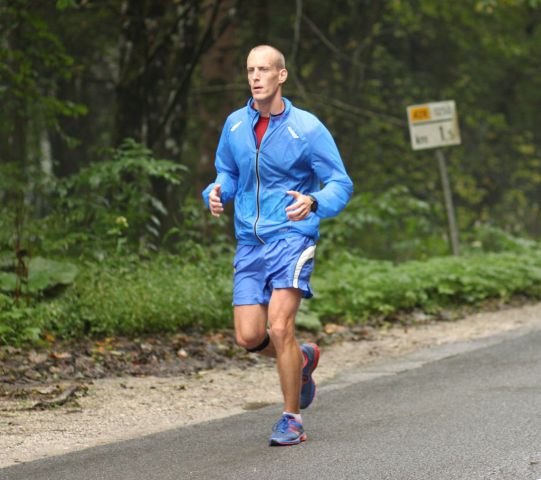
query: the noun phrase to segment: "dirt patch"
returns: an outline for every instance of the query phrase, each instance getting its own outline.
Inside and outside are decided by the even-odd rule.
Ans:
[[[121,339],[102,341],[101,347],[89,344],[78,351],[57,347],[53,352],[13,350],[2,359],[3,381],[0,393],[0,467],[100,445],[260,408],[282,401],[274,363],[270,360],[245,353],[233,344],[231,334],[224,333],[190,339],[185,337],[162,339],[131,341]],[[332,325],[319,335],[303,334],[303,339],[316,340],[322,347],[323,355],[315,375],[317,382],[326,382],[344,369],[361,368],[383,357],[397,357],[425,347],[482,337],[525,326],[541,325],[541,303],[520,308],[510,308],[496,312],[475,314],[458,321],[435,322],[429,317],[419,316],[413,326],[347,329]],[[41,377],[36,377],[31,371],[38,371]],[[86,357],[86,361],[76,360],[81,356]]]

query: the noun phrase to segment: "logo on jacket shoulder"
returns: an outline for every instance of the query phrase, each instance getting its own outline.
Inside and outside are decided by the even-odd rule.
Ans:
[[[292,126],[287,126],[288,130],[292,137],[296,139],[300,138],[298,134],[290,127]]]
[[[230,131],[233,132],[242,124],[242,120],[241,120],[231,127]]]

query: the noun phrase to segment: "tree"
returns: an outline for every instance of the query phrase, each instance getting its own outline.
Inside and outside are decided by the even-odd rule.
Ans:
[[[73,75],[74,60],[67,53],[59,37],[52,32],[40,9],[27,0],[9,0],[0,4],[0,30],[2,34],[0,40],[0,100],[3,112],[0,122],[0,162],[17,162],[23,167],[28,166],[32,156],[39,163],[41,155],[40,143],[49,130],[59,129],[59,119],[64,116],[76,116],[84,114],[86,110],[82,105],[63,99],[57,87],[59,79],[68,79]]]

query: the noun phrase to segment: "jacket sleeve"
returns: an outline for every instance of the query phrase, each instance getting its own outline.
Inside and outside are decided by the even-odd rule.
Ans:
[[[208,185],[202,193],[203,198],[208,209],[209,207],[209,195],[216,183],[221,185],[221,198],[223,205],[234,198],[237,190],[238,180],[238,168],[230,149],[229,140],[229,131],[227,120],[222,131],[216,153],[215,161],[215,165],[217,176],[214,182]]]
[[[321,124],[317,130],[315,136],[311,140],[311,162],[312,168],[324,186],[320,191],[316,191],[309,193],[318,201],[318,207],[316,215],[322,218],[332,217],[338,215],[346,205],[352,195],[353,189],[353,183],[347,173],[341,158],[337,147],[329,131]]]

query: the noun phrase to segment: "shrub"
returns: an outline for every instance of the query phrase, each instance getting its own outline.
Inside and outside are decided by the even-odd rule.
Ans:
[[[441,226],[442,212],[436,207],[412,195],[406,187],[395,187],[379,195],[368,192],[354,196],[340,216],[322,222],[321,235],[324,240],[319,247],[320,257],[328,257],[339,247],[359,256],[400,261],[411,259],[421,259],[436,255],[445,255],[449,249],[445,235],[445,231]]]
[[[79,273],[72,285],[54,299],[33,300],[29,305],[21,301],[17,306],[12,298],[0,294],[0,343],[12,344],[34,342],[46,332],[65,338],[84,336],[125,335],[129,336],[195,329],[203,330],[231,325],[232,256],[229,252],[216,255],[200,251],[197,258],[159,254],[143,260],[135,256],[108,257],[105,261],[79,264]],[[303,315],[314,321],[313,314],[323,321],[364,322],[374,316],[391,318],[398,312],[420,309],[431,312],[444,308],[477,303],[490,298],[507,299],[518,294],[536,298],[541,297],[541,252],[531,251],[525,253],[497,253],[459,257],[444,257],[421,261],[411,261],[396,265],[390,262],[363,259],[347,253],[336,254],[329,260],[317,263],[314,285],[317,297],[305,303]]]
[[[466,241],[467,249],[474,252],[515,252],[522,253],[534,250],[541,251],[541,245],[533,240],[515,236],[496,226],[487,224],[478,224],[469,232],[467,232],[463,235]]]
[[[155,159],[151,151],[127,138],[119,148],[110,152],[110,159],[95,163],[77,173],[58,182],[55,189],[56,194],[54,211],[46,220],[46,226],[57,235],[48,234],[43,248],[47,251],[72,252],[84,252],[84,247],[94,247],[111,250],[120,250],[125,243],[147,247],[155,247],[160,236],[161,218],[167,214],[166,207],[154,192],[153,182],[162,181],[169,185],[178,185],[187,169],[182,165],[166,160]]]
[[[408,311],[417,308],[433,311],[445,307],[476,303],[489,298],[507,299],[514,295],[521,294],[534,297],[541,297],[541,253],[530,252],[522,254],[514,253],[491,254],[462,257],[444,257],[421,261],[406,262],[395,266],[390,262],[369,261],[346,254],[334,257],[331,269],[328,264],[324,265],[325,277],[316,275],[315,284],[318,296],[309,307],[323,320],[354,322],[363,321],[375,314],[387,316],[400,311]]]
[[[12,298],[0,293],[0,344],[17,345],[24,343],[33,343],[39,340],[42,330],[42,325],[40,319],[36,317],[34,309],[23,302],[18,303]]]
[[[231,320],[231,264],[229,258],[213,260],[208,258],[195,264],[184,263],[177,257],[170,255],[158,255],[147,261],[129,261],[116,259],[116,263],[94,264],[88,265],[73,287],[63,296],[57,300],[42,304],[39,308],[44,327],[64,337],[83,335],[112,335],[116,334],[135,335],[146,333],[166,332],[192,328],[201,328],[205,329],[227,325]]]

